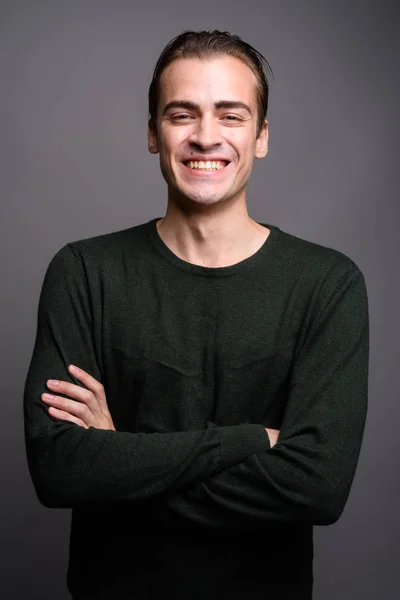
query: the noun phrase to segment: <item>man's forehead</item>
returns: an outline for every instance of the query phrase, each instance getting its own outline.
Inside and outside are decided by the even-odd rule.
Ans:
[[[161,75],[160,80],[160,99],[166,103],[176,99],[199,103],[201,98],[208,99],[213,98],[213,103],[223,100],[241,102],[247,105],[256,104],[255,91],[257,80],[252,70],[242,60],[224,55],[220,55],[206,59],[192,58],[178,58],[168,65]]]

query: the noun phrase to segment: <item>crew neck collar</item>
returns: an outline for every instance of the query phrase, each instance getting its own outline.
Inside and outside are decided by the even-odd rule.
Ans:
[[[250,270],[272,253],[279,235],[280,228],[274,225],[257,222],[262,226],[266,227],[270,230],[270,234],[259,249],[252,255],[232,265],[220,267],[207,267],[188,262],[177,256],[165,243],[160,236],[156,224],[162,217],[157,217],[147,222],[145,226],[151,241],[156,250],[166,259],[176,267],[182,270],[195,275],[210,277],[224,277],[238,274],[246,270]]]

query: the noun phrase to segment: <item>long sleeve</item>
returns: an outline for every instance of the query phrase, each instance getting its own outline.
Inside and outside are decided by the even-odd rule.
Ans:
[[[46,382],[50,377],[83,385],[68,372],[68,365],[74,362],[102,382],[101,353],[94,343],[92,313],[93,291],[89,287],[83,262],[68,243],[55,254],[46,271],[39,300],[36,338],[24,390],[24,418],[26,450],[29,470],[39,501],[46,507],[68,508],[91,503],[144,499],[203,480],[238,463],[269,445],[268,437],[263,426],[258,424],[246,424],[228,427],[217,427],[209,421],[205,429],[167,433],[136,433],[102,430],[92,427],[86,429],[68,421],[52,418],[41,398],[42,393],[47,391]]]
[[[274,447],[248,457],[242,462],[202,482],[190,485],[183,492],[173,493],[167,498],[161,512],[167,520],[180,518],[219,528],[259,527],[263,524],[305,522],[317,525],[330,525],[338,520],[348,499],[360,452],[367,412],[369,333],[368,303],[364,277],[358,269],[354,268],[345,272],[336,283],[328,282],[322,286],[321,300],[302,337],[291,372],[288,399],[278,441]],[[280,428],[277,424],[263,423],[267,427]]]

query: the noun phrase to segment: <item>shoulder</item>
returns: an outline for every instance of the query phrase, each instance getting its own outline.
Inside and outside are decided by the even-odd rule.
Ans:
[[[145,233],[144,229],[146,224],[143,223],[138,225],[123,229],[73,241],[67,244],[75,254],[80,255],[85,258],[97,258],[104,259],[110,255],[121,254],[134,250],[138,247],[142,247],[142,244]]]
[[[51,259],[51,263],[56,262],[64,265],[72,269],[76,265],[87,265],[89,269],[98,268],[107,269],[122,263],[126,258],[130,261],[141,252],[145,252],[146,227],[147,223],[142,223],[137,225],[119,230],[79,239],[68,242],[57,251]]]
[[[284,281],[282,285],[291,298],[294,305],[293,314],[298,315],[306,332],[312,324],[320,323],[320,319],[330,317],[340,319],[345,315],[349,323],[354,322],[355,316],[364,323],[368,323],[368,301],[367,288],[364,275],[358,264],[348,254],[335,248],[308,240],[283,231],[279,230],[279,249],[277,253],[281,275]]]
[[[279,256],[289,270],[292,270],[294,275],[297,276],[320,280],[339,280],[347,274],[362,275],[361,269],[351,256],[335,248],[308,240],[279,229]]]

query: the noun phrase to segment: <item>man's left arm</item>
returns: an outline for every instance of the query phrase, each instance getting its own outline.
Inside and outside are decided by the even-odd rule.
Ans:
[[[359,268],[353,267],[326,288],[291,372],[288,401],[277,444],[261,454],[254,454],[242,462],[207,480],[165,497],[164,502],[160,507],[160,519],[172,522],[177,518],[220,528],[245,528],[260,524],[304,522],[316,525],[330,525],[338,520],[346,504],[354,477],[361,447],[367,413],[369,346],[369,320],[367,295],[364,277]]]

